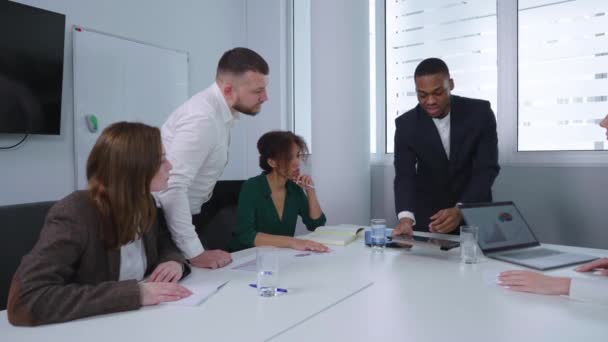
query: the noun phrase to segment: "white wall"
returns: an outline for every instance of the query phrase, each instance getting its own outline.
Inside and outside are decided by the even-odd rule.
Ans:
[[[369,83],[368,2],[364,0],[337,0],[333,1],[311,1],[311,35],[312,139],[315,147],[312,157],[312,168],[322,206],[330,224],[343,223],[368,224],[370,216],[370,175],[369,152]]]
[[[246,179],[262,172],[259,166],[259,154],[257,150],[257,140],[265,133],[272,130],[287,130],[287,118],[291,113],[288,107],[287,90],[288,86],[287,69],[287,0],[247,0],[247,15],[246,36],[248,46],[262,55],[270,65],[270,75],[267,90],[269,99],[263,106],[262,112],[253,118],[249,117],[245,129],[247,143],[245,147],[246,156],[245,174],[239,179]]]
[[[293,87],[294,119],[293,124],[294,132],[304,138],[308,143],[309,152],[314,153],[314,145],[311,139],[312,134],[311,119],[311,55],[310,51],[311,47],[311,21],[310,14],[311,0],[298,0],[293,2],[293,49],[292,53],[293,57]]]
[[[84,0],[20,0],[21,3],[66,14],[66,31],[61,132],[60,136],[33,135],[22,145],[14,150],[0,151],[0,205],[59,199],[74,190],[73,102],[72,67],[72,38],[70,28],[75,24],[166,47],[188,51],[190,55],[190,90],[192,94],[207,87],[214,79],[217,62],[224,51],[234,46],[247,46],[248,19],[246,0],[197,1],[187,0],[145,2],[133,0],[106,0],[102,1]],[[0,135],[0,146],[10,145],[18,140],[18,135]],[[238,156],[245,143],[234,145],[234,154]],[[246,169],[242,166],[237,176],[243,177]]]

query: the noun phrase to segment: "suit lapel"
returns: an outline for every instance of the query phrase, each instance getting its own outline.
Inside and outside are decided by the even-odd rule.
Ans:
[[[111,249],[107,251],[108,262],[109,272],[110,279],[118,280],[120,275],[120,259],[121,257],[120,248],[116,248],[118,249]]]
[[[148,274],[148,271],[151,271],[150,268],[153,264],[151,260],[152,256],[155,255],[155,249],[152,248],[155,246],[156,238],[152,235],[158,231],[156,226],[158,221],[156,221],[153,225],[150,230],[143,235],[143,241],[144,248],[146,255],[146,274]]]
[[[428,132],[428,136],[425,137],[425,140],[428,141],[430,147],[437,155],[442,157],[442,161],[446,162],[448,161],[445,149],[444,149],[439,133],[435,124],[430,116],[420,107],[419,109],[420,121],[422,124],[422,132]]]
[[[464,125],[465,114],[463,113],[457,96],[452,96],[451,102],[450,117],[450,161],[455,161],[458,156],[458,152],[463,142],[465,132]]]

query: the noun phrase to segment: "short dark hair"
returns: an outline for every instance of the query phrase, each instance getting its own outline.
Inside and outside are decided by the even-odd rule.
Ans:
[[[263,169],[264,173],[270,173],[273,169],[268,163],[268,159],[275,159],[281,164],[285,165],[289,161],[292,156],[290,155],[293,144],[295,144],[300,150],[300,154],[305,158],[308,154],[308,148],[303,138],[289,131],[270,131],[261,136],[257,143],[257,147],[260,154],[259,159],[259,166]]]
[[[267,76],[269,72],[269,67],[266,61],[256,52],[250,49],[242,47],[238,47],[227,51],[223,54],[218,63],[217,72],[217,76],[222,73],[232,73],[239,76],[248,71],[257,72]]]
[[[428,58],[419,63],[415,70],[414,77],[415,78],[422,76],[438,74],[443,74],[450,77],[449,70],[447,64],[442,60],[438,58]]]

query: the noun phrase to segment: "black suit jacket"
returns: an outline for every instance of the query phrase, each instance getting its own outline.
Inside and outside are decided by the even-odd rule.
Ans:
[[[427,231],[431,216],[441,209],[453,207],[460,202],[487,202],[492,200],[491,188],[495,179],[499,172],[496,121],[488,101],[461,97],[452,95],[451,100],[450,125],[450,159],[447,158],[436,127],[431,118],[420,105],[400,116],[396,120],[394,163],[395,169],[394,191],[396,212],[409,211],[414,213],[416,220],[415,230]]]

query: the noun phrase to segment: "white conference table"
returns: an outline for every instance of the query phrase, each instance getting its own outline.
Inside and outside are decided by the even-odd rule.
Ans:
[[[198,307],[160,305],[135,311],[93,317],[65,323],[29,328],[10,326],[5,311],[0,312],[0,341],[147,341],[342,341],[556,341],[608,341],[608,306],[574,301],[566,297],[535,295],[509,291],[494,284],[499,271],[522,268],[486,258],[473,265],[460,264],[458,248],[444,253],[434,246],[416,245],[412,250],[386,249],[383,254],[374,253],[363,245],[363,238],[345,247],[335,247],[331,254],[297,257],[287,249],[282,258],[280,286],[289,289],[289,294],[271,298],[262,298],[247,284],[255,282],[255,272],[226,268],[218,270],[196,270],[184,281],[185,285],[214,280],[231,280],[228,284]],[[251,260],[256,250],[252,249],[232,254],[236,265]],[[608,251],[560,246],[551,246],[559,249],[580,251],[600,257],[608,255]],[[569,267],[546,274],[588,277],[594,276],[577,274]]]

